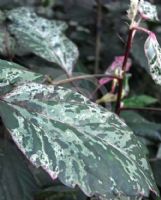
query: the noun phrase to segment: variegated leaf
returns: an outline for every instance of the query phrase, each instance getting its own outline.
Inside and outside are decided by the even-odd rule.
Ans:
[[[67,26],[64,22],[56,21],[52,20],[52,21],[39,17],[30,9],[26,7],[21,7],[8,12],[8,17],[11,21],[9,28],[10,32],[14,35],[17,41],[20,46],[28,51],[33,53],[51,62],[57,63],[59,65],[70,75],[72,74],[72,71],[78,57],[78,48],[62,33],[66,30]]]
[[[65,185],[72,187],[79,186],[87,196],[97,195],[104,199],[114,199],[114,197],[127,196],[135,197],[148,196],[149,191],[157,192],[157,190],[151,170],[145,158],[144,148],[132,132],[116,115],[93,103],[83,96],[68,89],[61,87],[48,86],[35,83],[28,83],[17,87],[11,92],[1,97],[0,106],[0,114],[6,127],[8,128],[14,140],[27,157],[34,165],[43,167],[51,176],[54,179],[58,177]]]
[[[4,60],[0,60],[0,95],[1,95],[6,92],[11,90],[14,85],[19,84],[23,84],[21,83],[26,82],[33,81],[42,82],[44,78],[43,79],[43,75],[36,73],[31,72],[19,65],[15,63],[6,61]]]
[[[40,189],[32,175],[27,165],[27,163],[24,159],[22,155],[18,150],[15,145],[14,145],[10,142],[0,139],[0,191],[0,199],[3,200],[34,200],[34,196]]]
[[[145,54],[148,60],[150,71],[150,73],[153,79],[157,84],[161,85],[161,49],[159,44],[154,33],[151,33],[147,39],[144,46]]]
[[[142,0],[140,0],[138,8],[138,10],[142,17],[147,20],[154,21],[158,21],[159,19],[158,20],[158,15],[156,6],[151,4],[150,2]]]

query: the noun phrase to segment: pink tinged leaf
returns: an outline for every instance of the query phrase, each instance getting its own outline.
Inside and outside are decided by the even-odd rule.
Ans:
[[[147,39],[145,43],[144,48],[145,54],[147,58],[149,66],[149,70],[151,75],[153,79],[157,84],[161,85],[161,49],[156,37],[154,33],[151,33]]]
[[[140,1],[139,5],[138,10],[142,18],[146,20],[155,21],[159,21],[158,16],[157,9],[155,5],[153,5],[149,2],[142,0],[140,0]]]
[[[122,64],[123,66],[124,56],[116,56],[114,61],[112,63],[107,69],[105,72],[105,74],[114,73],[116,75],[119,75],[117,74],[116,74],[116,70],[117,72],[120,71],[121,73]],[[99,80],[99,84],[102,85],[103,85],[113,80],[113,78],[106,77],[108,78],[102,78]],[[131,59],[128,59],[126,67],[126,71],[129,71],[130,67],[131,67],[132,63]]]
[[[105,78],[101,78],[99,81],[99,84],[102,85],[104,85],[112,80],[112,78],[107,78],[109,77]]]

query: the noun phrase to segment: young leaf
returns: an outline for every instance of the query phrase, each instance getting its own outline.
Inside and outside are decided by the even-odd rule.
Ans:
[[[116,115],[93,103],[83,96],[68,89],[61,87],[48,86],[35,83],[28,83],[17,87],[11,92],[1,97],[0,106],[0,114],[6,127],[10,132],[14,140],[30,161],[37,166],[41,166],[46,169],[53,179],[58,177],[63,184],[72,187],[79,186],[84,192],[88,196],[96,195],[105,199],[113,199],[114,197],[127,196],[139,197],[143,195],[148,196],[150,190],[157,193],[157,189],[149,165],[145,159],[144,148],[132,132]]]
[[[105,73],[106,74],[111,73],[115,73],[116,75],[120,74],[118,73],[121,72],[121,68],[124,60],[124,56],[116,56],[114,61],[112,63],[107,69]],[[100,85],[103,85],[109,82],[110,81],[114,79],[110,78],[106,77],[108,78],[101,78],[99,81]],[[129,71],[130,67],[131,67],[132,63],[131,59],[129,58],[127,62],[126,71]]]
[[[127,10],[128,16],[128,17],[131,21],[132,23],[132,25],[135,20],[136,14],[137,16],[138,8],[139,0],[130,0],[130,6],[128,12]]]
[[[0,199],[7,200],[21,200],[19,199],[28,200],[33,200],[35,195],[40,189],[32,175],[22,155],[18,150],[15,145],[7,141],[0,139],[0,178],[1,176],[0,185]]]
[[[10,33],[14,35],[17,40],[18,44],[23,48],[51,62],[57,63],[59,65],[70,75],[72,74],[72,71],[78,57],[78,48],[62,33],[66,30],[67,26],[64,22],[56,21],[52,20],[52,21],[39,17],[30,9],[26,7],[22,7],[20,8],[14,9],[8,12],[8,17],[12,22],[9,26]]]
[[[151,4],[150,2],[142,0],[140,0],[138,8],[138,10],[142,17],[147,20],[153,21],[157,21],[159,20],[158,17],[157,10],[156,6]]]
[[[143,107],[147,106],[151,104],[153,104],[157,102],[157,99],[147,95],[138,95],[140,96],[135,96],[128,98],[127,98],[123,100],[124,106],[131,107]]]
[[[161,85],[161,49],[159,44],[154,33],[151,33],[147,39],[144,46],[144,49],[146,57],[147,57],[150,70],[150,73],[153,79],[157,84]]]
[[[44,78],[41,74],[35,73],[29,71],[25,68],[15,63],[6,61],[0,59],[0,95],[1,95],[6,92],[11,90],[14,85],[19,84],[25,82],[35,81],[38,82],[42,82]]]

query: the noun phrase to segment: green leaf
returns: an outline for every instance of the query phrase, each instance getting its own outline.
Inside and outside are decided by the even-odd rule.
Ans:
[[[72,71],[78,57],[78,48],[62,33],[66,30],[67,26],[64,22],[56,21],[52,20],[52,21],[39,17],[30,9],[26,7],[22,7],[20,8],[14,9],[8,12],[8,17],[12,22],[9,27],[10,32],[14,35],[17,41],[20,46],[28,51],[33,53],[51,62],[57,63],[59,65],[70,75],[72,74]]]
[[[7,200],[34,200],[34,196],[39,190],[39,188],[36,183],[27,165],[27,163],[20,152],[16,147],[16,146],[9,142],[4,140],[0,139],[0,178],[1,176],[0,183],[0,199]]]
[[[28,82],[33,81],[42,82],[44,78],[41,74],[35,73],[29,71],[25,68],[15,63],[6,61],[0,59],[0,92],[1,96],[2,94],[7,92],[11,90],[16,84],[21,84],[24,82]]]
[[[139,197],[143,195],[148,196],[150,190],[157,193],[157,190],[151,170],[145,158],[144,147],[128,127],[116,115],[93,103],[83,96],[68,89],[61,87],[48,86],[35,83],[28,83],[17,87],[11,92],[1,97],[0,106],[0,113],[5,125],[10,132],[14,140],[27,157],[34,165],[43,167],[50,174],[53,179],[59,178],[61,182],[70,187],[79,186],[84,193],[89,196],[95,195],[103,198],[107,198],[111,199],[118,196],[128,196]]]
[[[147,95],[138,95],[140,96],[135,96],[128,98],[127,98],[123,100],[124,106],[129,107],[143,107],[147,106],[151,104],[153,104],[157,102],[157,99]]]
[[[161,49],[159,44],[154,33],[151,33],[147,39],[144,46],[145,54],[148,60],[149,67],[150,69],[150,73],[153,79],[157,84],[161,85]]]
[[[121,116],[125,121],[129,127],[133,130],[135,134],[139,136],[144,137],[152,141],[159,142],[161,141],[161,125],[153,122],[151,122],[147,120],[137,113],[132,111],[124,111],[126,112],[121,112]]]

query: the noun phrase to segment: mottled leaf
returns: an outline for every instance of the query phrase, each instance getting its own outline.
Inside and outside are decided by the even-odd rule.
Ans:
[[[137,113],[135,112],[130,111],[126,111],[121,113],[121,117],[124,119],[127,124],[133,131],[136,135],[147,138],[148,139],[151,141],[157,142],[159,141],[160,143],[161,139],[161,125],[154,122],[151,122],[147,120],[143,117]]]
[[[161,85],[161,49],[159,44],[154,33],[151,33],[147,39],[144,46],[145,53],[148,60],[149,67],[150,69],[150,73],[153,79],[157,84]]]
[[[61,87],[47,86],[35,83],[29,83],[17,87],[11,92],[1,97],[0,106],[0,114],[6,127],[8,128],[14,140],[27,157],[34,165],[43,167],[50,174],[53,179],[59,178],[61,182],[68,186],[72,187],[79,186],[87,196],[91,196],[95,194],[103,198],[110,199],[119,196],[129,196],[133,197],[148,196],[149,191],[158,192],[149,166],[145,158],[144,147],[132,132],[116,115],[93,103],[83,96],[68,89]]]
[[[137,106],[143,107],[147,106],[151,104],[153,104],[157,102],[157,99],[147,95],[137,95],[139,96],[135,96],[128,98],[127,98],[123,100],[124,106],[131,107],[139,107]]]
[[[158,20],[157,8],[156,6],[151,4],[150,2],[142,0],[140,0],[138,8],[138,10],[142,17],[147,20],[154,21],[158,21],[159,19]]]
[[[6,92],[11,90],[13,86],[17,85],[15,84],[20,84],[24,82],[35,81],[40,82],[44,79],[42,75],[41,74],[35,73],[29,71],[25,68],[15,63],[6,61],[4,60],[0,60],[0,94],[6,93]]]
[[[11,21],[9,28],[10,32],[14,35],[17,40],[18,44],[23,48],[51,62],[57,63],[59,65],[70,75],[72,74],[72,71],[78,57],[78,48],[62,33],[66,30],[67,26],[64,22],[56,21],[52,20],[52,21],[39,17],[30,9],[26,7],[21,7],[8,12],[8,17]]]
[[[0,178],[1,176],[0,183],[0,199],[3,200],[34,200],[34,195],[38,192],[39,188],[30,171],[27,166],[27,164],[22,155],[16,147],[16,146],[9,142],[5,141],[1,139],[0,142]]]

